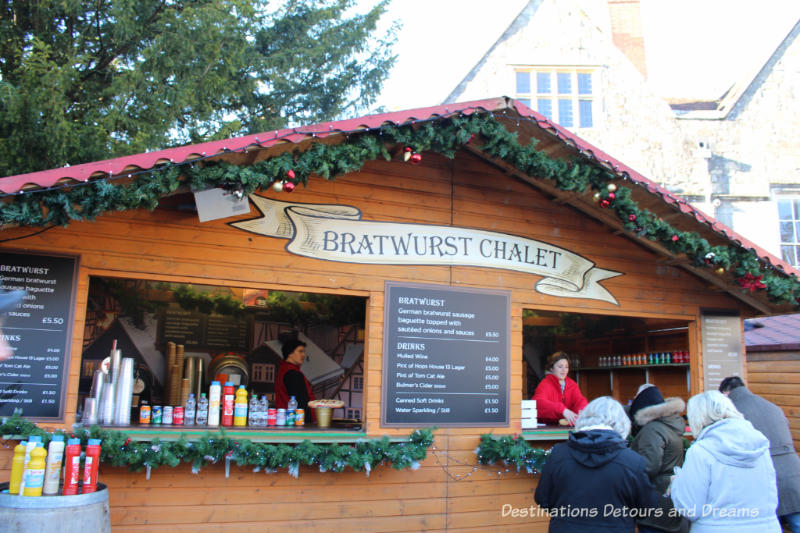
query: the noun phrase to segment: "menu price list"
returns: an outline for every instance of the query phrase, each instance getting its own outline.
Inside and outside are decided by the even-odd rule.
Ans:
[[[713,315],[702,315],[702,337],[704,368],[704,390],[716,389],[725,377],[734,375],[741,376],[743,372],[743,360],[742,331],[741,318],[737,316]]]
[[[496,425],[508,422],[508,336],[509,294],[498,291],[469,291],[449,287],[391,284],[387,285],[386,323],[387,327],[384,376],[384,424],[391,425],[435,424],[440,425]]]
[[[76,262],[75,258],[12,253],[2,252],[0,256],[0,291],[25,290],[27,294],[18,308],[8,312],[3,321],[2,334],[12,349],[13,357],[0,363],[0,416],[10,415],[19,407],[25,416],[38,417],[59,417],[69,338],[70,308],[72,300]]]

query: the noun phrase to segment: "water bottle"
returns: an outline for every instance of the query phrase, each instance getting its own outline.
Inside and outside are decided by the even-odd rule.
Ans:
[[[195,425],[196,407],[196,402],[195,398],[194,393],[189,393],[185,406],[184,417],[184,425]]]
[[[257,394],[253,393],[249,401],[248,426],[253,427],[260,427],[260,403]]]
[[[197,424],[203,426],[207,425],[208,418],[208,414],[209,402],[206,393],[201,393],[197,406],[196,420]]]
[[[291,396],[287,406],[286,419],[286,426],[293,426],[295,421],[295,414],[298,404],[296,400],[295,396]]]
[[[259,424],[261,427],[265,427],[269,424],[267,422],[269,407],[269,403],[266,395],[262,395],[262,397],[259,403],[260,404],[259,409]]]

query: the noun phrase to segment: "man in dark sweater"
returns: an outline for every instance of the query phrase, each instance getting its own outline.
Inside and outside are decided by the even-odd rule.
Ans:
[[[800,459],[795,449],[789,423],[782,409],[776,405],[748,390],[741,378],[736,375],[724,379],[719,386],[719,391],[728,396],[735,406],[754,427],[766,436],[770,443],[770,451],[777,477],[777,484],[779,499],[778,516],[789,525],[793,533],[800,533]]]

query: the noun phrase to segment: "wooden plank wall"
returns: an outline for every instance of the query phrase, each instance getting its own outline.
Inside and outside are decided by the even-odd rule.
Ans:
[[[619,306],[595,300],[556,298],[535,292],[532,276],[507,270],[454,267],[367,265],[325,262],[286,253],[284,240],[251,234],[226,225],[229,220],[199,223],[195,214],[171,210],[107,213],[94,222],[77,223],[0,245],[29,252],[81,254],[65,427],[74,423],[89,276],[134,278],[252,288],[341,293],[366,297],[368,304],[365,350],[365,428],[370,436],[409,434],[407,429],[380,427],[384,281],[389,280],[508,290],[512,293],[511,340],[510,427],[438,429],[433,453],[417,471],[396,471],[382,466],[368,478],[362,473],[322,473],[303,468],[298,480],[283,472],[271,476],[233,467],[230,479],[225,479],[223,466],[213,466],[194,476],[186,466],[154,471],[151,478],[102,465],[100,479],[110,487],[113,531],[199,531],[220,529],[231,531],[301,529],[305,531],[479,531],[499,527],[506,531],[546,531],[546,519],[502,517],[502,505],[528,509],[537,478],[496,467],[478,467],[474,451],[482,433],[506,434],[519,432],[522,382],[522,309],[592,312],[614,315],[661,317],[695,322],[700,307],[736,308],[736,302],[680,270],[658,261],[651,253],[562,204],[557,203],[466,153],[453,160],[425,153],[423,164],[415,166],[398,162],[372,162],[360,172],[331,182],[314,179],[308,188],[299,187],[293,194],[265,191],[264,195],[285,201],[346,204],[361,208],[364,219],[471,227],[537,239],[577,252],[603,268],[625,273],[602,283],[619,299]],[[0,476],[8,480],[10,449],[0,449]],[[696,335],[689,337],[694,368],[698,368],[699,342]],[[10,237],[35,233],[29,228],[4,232]]]
[[[772,352],[753,352],[747,354],[747,385],[750,390],[781,407],[788,418],[796,449],[800,450],[800,394],[800,354],[796,351],[776,351]]]

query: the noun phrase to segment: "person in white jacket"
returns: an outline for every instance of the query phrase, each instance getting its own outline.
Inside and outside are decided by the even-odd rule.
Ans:
[[[708,391],[689,398],[687,416],[695,441],[687,451],[683,466],[676,474],[670,486],[670,494],[676,510],[691,520],[691,533],[720,533],[737,532],[780,533],[781,529],[776,513],[778,502],[776,475],[769,453],[769,440],[748,422],[728,398],[718,391]]]

